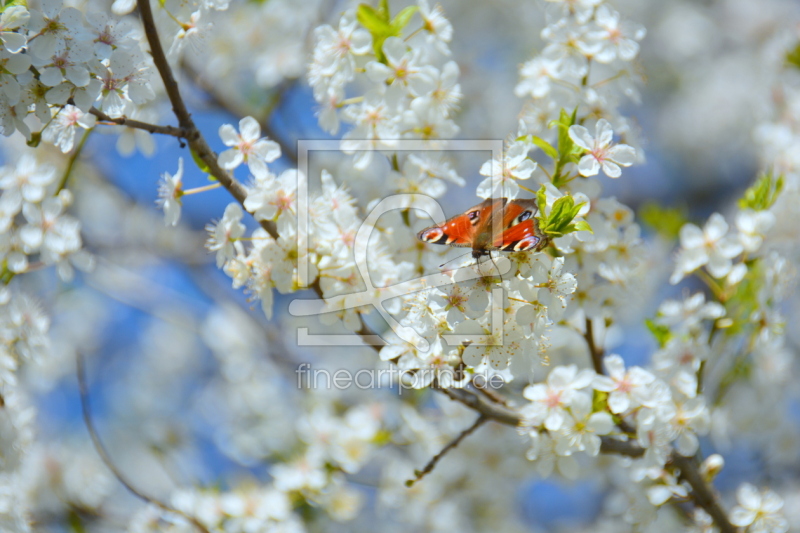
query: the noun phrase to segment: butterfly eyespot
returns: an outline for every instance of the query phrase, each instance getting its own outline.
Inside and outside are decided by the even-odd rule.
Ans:
[[[513,251],[518,251],[529,250],[535,248],[539,243],[541,239],[535,236],[529,236],[516,243],[513,247]]]
[[[530,210],[526,210],[517,217],[517,223],[521,223],[527,220],[531,217],[532,213]]]
[[[469,219],[469,220],[473,221],[476,220],[479,216],[479,211],[475,210],[474,211],[470,211],[467,215]]]

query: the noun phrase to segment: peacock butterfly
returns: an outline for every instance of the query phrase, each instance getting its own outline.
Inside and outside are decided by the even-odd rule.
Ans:
[[[416,235],[419,240],[434,244],[443,244],[460,247],[472,247],[472,257],[477,259],[494,251],[520,251],[543,248],[546,243],[545,235],[540,231],[535,216],[538,210],[535,199],[509,200],[505,198],[494,199],[490,198],[461,214],[447,220],[442,224],[424,229]]]

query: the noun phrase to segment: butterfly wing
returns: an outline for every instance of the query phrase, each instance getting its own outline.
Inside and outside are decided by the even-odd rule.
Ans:
[[[474,256],[486,255],[490,251],[523,251],[537,248],[544,238],[539,230],[535,217],[537,210],[536,200],[529,199],[508,201],[505,197],[497,200],[488,199],[463,213],[447,220],[442,224],[424,229],[416,236],[423,242],[461,247],[472,247]],[[495,232],[495,222],[497,227]]]
[[[493,239],[491,249],[511,252],[529,250],[537,248],[543,240],[543,235],[540,231],[535,216],[538,210],[535,199],[525,199],[523,200],[514,200],[507,203],[503,212],[503,231]]]
[[[426,228],[417,234],[418,239],[424,242],[461,247],[473,247],[478,235],[485,225],[485,221],[489,219],[493,204],[492,200],[487,200],[471,208],[464,213],[451,218],[439,225]]]

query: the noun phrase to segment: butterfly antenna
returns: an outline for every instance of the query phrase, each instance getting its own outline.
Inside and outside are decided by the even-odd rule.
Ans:
[[[439,265],[439,267],[440,269],[444,267],[446,265],[464,257],[464,256],[469,254],[471,252],[467,252],[443,263]]]
[[[501,284],[503,280],[502,275],[500,272],[499,268],[495,262],[491,252],[489,252],[489,256],[494,266],[497,271],[499,278],[500,276]]]

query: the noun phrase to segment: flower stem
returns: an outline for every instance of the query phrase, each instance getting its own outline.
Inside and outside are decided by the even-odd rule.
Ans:
[[[182,197],[187,195],[200,193],[216,189],[222,186],[222,184],[218,182],[205,186],[195,188],[182,191]]]
[[[55,191],[54,197],[56,196],[65,188],[74,166],[82,151],[90,134],[93,130],[93,128],[88,128],[84,133],[76,149],[70,157],[64,172]]]

